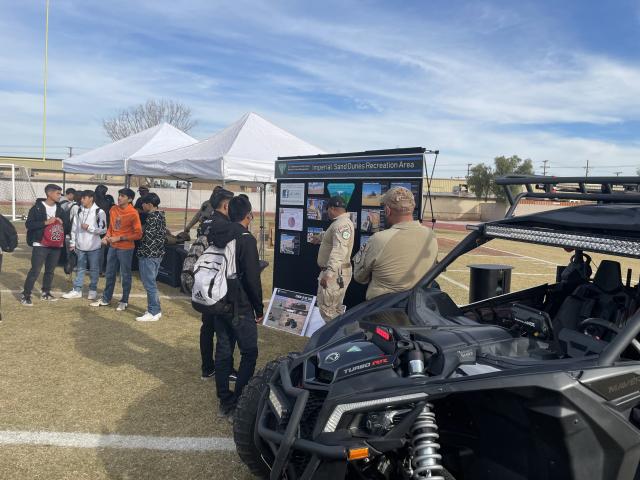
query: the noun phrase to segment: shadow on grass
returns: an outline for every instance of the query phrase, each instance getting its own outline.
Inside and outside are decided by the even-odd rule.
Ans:
[[[157,335],[160,329],[172,328],[169,321],[159,324],[128,324],[132,318],[129,314],[121,320],[106,318],[98,309],[82,309],[80,319],[73,323],[73,333],[76,349],[88,359],[110,367],[123,367],[121,375],[131,375],[144,380],[138,373],[142,372],[152,377],[140,389],[147,392],[127,407],[125,413],[116,424],[114,432],[126,435],[228,437],[232,435],[230,426],[227,422],[218,420],[216,416],[217,409],[213,383],[200,381],[199,376],[199,353],[196,338],[189,338],[185,335],[172,338],[171,343],[161,341],[141,329],[154,328]],[[110,478],[119,479],[149,478],[218,478],[221,471],[227,471],[227,478],[247,478],[238,464],[231,468],[238,460],[235,454],[218,452],[195,453],[135,451],[136,453],[114,449],[100,449],[98,455]],[[182,311],[187,315],[186,308],[177,308]]]

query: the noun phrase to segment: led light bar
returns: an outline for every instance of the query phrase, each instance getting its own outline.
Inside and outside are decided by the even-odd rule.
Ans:
[[[372,400],[339,405],[335,407],[324,428],[324,432],[335,432],[336,429],[343,415],[348,412],[381,405],[388,406],[425,399],[428,395],[425,393],[416,393],[414,394],[410,394]]]
[[[491,237],[517,240],[540,244],[564,247],[596,252],[616,254],[640,258],[640,240],[628,239],[620,239],[602,236],[593,236],[581,234],[565,233],[543,230],[487,225],[485,228],[485,234]]]

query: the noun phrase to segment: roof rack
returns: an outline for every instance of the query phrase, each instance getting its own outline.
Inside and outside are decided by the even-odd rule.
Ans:
[[[507,198],[511,206],[505,217],[512,216],[520,200],[527,198],[557,200],[575,200],[592,201],[606,203],[640,203],[640,176],[626,177],[564,177],[529,175],[509,175],[495,179],[496,184],[503,186]],[[515,196],[509,186],[524,186],[526,190]]]

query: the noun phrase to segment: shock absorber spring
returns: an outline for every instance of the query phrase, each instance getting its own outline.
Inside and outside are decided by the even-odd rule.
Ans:
[[[438,442],[439,436],[432,404],[426,404],[419,416],[416,419],[411,429],[411,464],[413,471],[413,479],[445,480],[445,477],[441,475],[443,468],[440,462],[442,457],[438,452],[440,446]]]

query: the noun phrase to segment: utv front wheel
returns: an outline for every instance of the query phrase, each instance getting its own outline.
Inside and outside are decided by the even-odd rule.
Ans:
[[[270,469],[266,462],[273,459],[263,459],[263,453],[255,446],[254,438],[257,410],[261,399],[268,387],[268,383],[276,370],[283,361],[291,358],[296,354],[290,354],[267,363],[264,368],[254,375],[245,388],[238,402],[234,418],[233,433],[238,455],[255,477],[262,478],[269,478]]]

